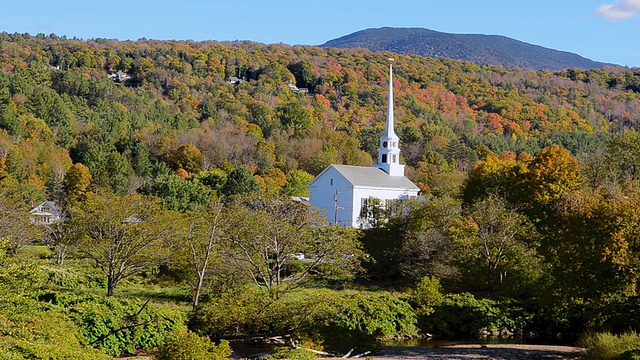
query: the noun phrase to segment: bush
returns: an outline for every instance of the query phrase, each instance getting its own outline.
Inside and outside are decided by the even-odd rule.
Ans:
[[[268,332],[268,329],[258,325],[265,316],[261,308],[264,307],[268,299],[260,293],[257,289],[249,287],[250,288],[237,289],[226,292],[217,297],[212,299],[207,303],[201,303],[199,307],[190,320],[191,324],[190,328],[196,329],[199,334],[203,334],[212,339],[219,339],[223,337],[228,337],[237,336],[237,334],[249,334],[263,332]]]
[[[219,360],[228,359],[232,352],[228,342],[222,340],[218,346],[214,345],[209,339],[200,336],[184,328],[180,328],[172,332],[165,338],[164,343],[158,346],[151,354],[154,359],[159,360]]]
[[[424,277],[416,287],[411,296],[411,302],[419,316],[427,316],[433,313],[438,306],[444,301],[444,297],[442,294],[442,287],[440,284],[439,280],[433,277]]]
[[[164,337],[185,320],[183,314],[177,311],[156,308],[155,306],[136,299],[122,299],[88,295],[83,296],[50,292],[40,294],[39,300],[56,306],[66,313],[69,317],[79,328],[87,343],[108,353],[117,356],[123,353],[132,353],[140,349],[154,348],[163,341]]]
[[[424,331],[451,338],[462,338],[477,337],[487,332],[491,333],[498,332],[514,332],[523,328],[530,317],[520,309],[507,302],[503,303],[488,299],[476,299],[472,294],[466,293],[446,295],[442,302],[430,316],[421,318],[421,327]]]
[[[315,299],[314,303],[318,306],[324,305],[324,309],[321,308],[314,322],[309,325],[307,335],[313,338],[317,337],[316,341],[323,344],[329,350],[344,353],[356,346],[362,349],[376,350],[380,344],[378,340],[417,334],[416,321],[416,314],[410,305],[393,294],[384,292],[371,293],[361,292],[343,292],[330,297],[324,296],[324,304],[322,299]]]
[[[36,301],[22,296],[6,294],[0,294],[0,359],[58,359],[81,360],[109,359],[112,358],[88,346],[83,336],[78,329],[59,308]]]
[[[288,294],[274,302],[267,294],[253,288],[224,294],[201,307],[195,314],[192,325],[201,334],[214,338],[242,335],[270,334],[289,335],[321,345],[328,351],[342,353],[356,346],[372,349],[379,345],[379,339],[415,335],[417,331],[415,313],[409,304],[391,293],[381,292],[374,293],[349,291],[313,290],[303,290]]]
[[[640,336],[634,332],[628,332],[620,335],[616,335],[606,332],[602,333],[587,333],[578,341],[578,346],[585,348],[585,350],[582,354],[581,358],[585,360],[611,360],[634,359],[638,354],[638,348],[640,348]]]
[[[80,282],[80,276],[75,272],[67,268],[50,266],[48,267],[42,267],[43,271],[45,271],[47,278],[47,284],[69,289],[77,288]]]
[[[312,352],[300,349],[280,348],[277,352],[269,357],[272,359],[278,359],[299,360],[311,360],[316,359],[317,356]]]
[[[628,350],[616,357],[615,360],[640,360],[640,349],[636,348],[637,349]]]

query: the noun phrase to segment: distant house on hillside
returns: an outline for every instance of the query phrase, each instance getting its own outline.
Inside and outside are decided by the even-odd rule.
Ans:
[[[244,79],[236,77],[237,76],[233,76],[228,78],[227,83],[235,85],[237,85],[243,82],[244,80]]]
[[[52,224],[62,220],[61,214],[59,210],[56,206],[52,201],[45,201],[30,210],[29,218],[32,223],[40,225]]]
[[[291,92],[298,93],[303,93],[307,94],[309,93],[309,89],[307,88],[298,88],[296,85],[292,84],[288,84],[289,89]]]
[[[117,73],[109,75],[109,79],[116,82],[124,82],[130,79],[132,77],[131,76],[121,70],[118,70]]]

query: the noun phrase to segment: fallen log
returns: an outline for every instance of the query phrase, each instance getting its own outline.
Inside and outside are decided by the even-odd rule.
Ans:
[[[351,354],[357,347],[352,348],[348,353],[347,353],[343,356],[341,357],[344,358],[349,358],[349,357]]]
[[[367,355],[371,353],[371,351],[366,351],[366,352],[356,355],[355,355],[351,358],[359,358]]]
[[[309,351],[315,354],[321,355],[334,357],[336,355],[331,353],[315,350],[298,346],[297,348],[300,349],[304,350]]]

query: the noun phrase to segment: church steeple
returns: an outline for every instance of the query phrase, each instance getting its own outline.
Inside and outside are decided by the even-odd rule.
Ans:
[[[377,168],[381,169],[391,176],[404,176],[404,166],[399,163],[400,158],[399,139],[394,130],[393,94],[393,73],[392,64],[390,64],[389,77],[388,106],[386,122],[386,128],[385,133],[381,136],[378,157],[378,163],[374,165]],[[391,61],[394,59],[388,59]]]

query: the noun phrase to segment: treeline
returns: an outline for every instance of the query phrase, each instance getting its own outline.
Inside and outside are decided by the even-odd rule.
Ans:
[[[3,141],[3,177],[18,181],[30,199],[60,199],[63,178],[73,162],[84,164],[93,178],[90,187],[123,194],[154,186],[155,178],[164,180],[179,173],[184,178],[211,170],[223,178],[236,168],[247,167],[264,193],[302,195],[305,191],[303,183],[331,163],[370,165],[376,155],[378,138],[385,119],[387,56],[363,51],[348,51],[244,42],[224,43],[139,40],[135,42],[98,39],[85,41],[40,35],[4,34],[0,35],[0,125]],[[447,60],[404,56],[396,59],[396,118],[405,163],[409,165],[409,175],[425,192],[444,186],[441,178],[459,178],[484,156],[484,147],[497,154],[510,151],[535,155],[543,148],[555,143],[578,155],[602,147],[612,133],[635,126],[640,114],[638,96],[640,76],[635,70],[620,68],[563,71],[558,73],[513,71]],[[121,83],[109,80],[108,74],[123,71],[131,77]],[[288,84],[309,89],[309,93],[290,91]],[[227,82],[232,75],[245,80],[234,84]]]

